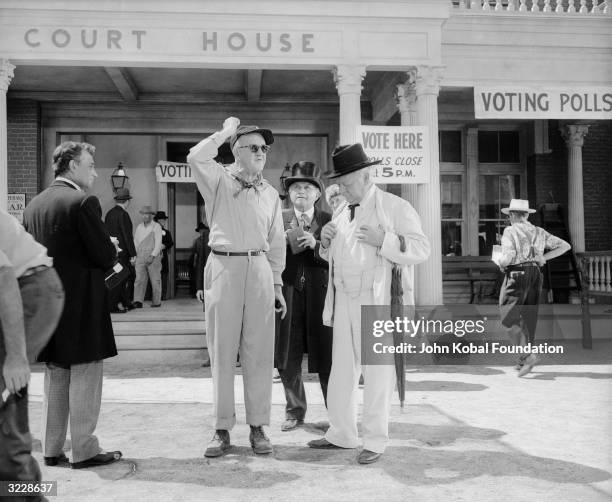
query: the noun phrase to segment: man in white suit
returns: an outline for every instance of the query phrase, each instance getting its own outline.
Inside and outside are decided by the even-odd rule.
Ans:
[[[392,357],[386,365],[361,365],[361,305],[390,305],[392,272],[395,263],[402,269],[403,305],[414,305],[413,282],[413,265],[427,259],[430,252],[430,245],[422,230],[419,216],[407,201],[377,188],[371,180],[368,167],[379,162],[369,160],[360,143],[336,148],[333,154],[333,171],[326,176],[334,179],[348,203],[322,230],[320,255],[329,261],[330,277],[323,317],[324,323],[333,327],[332,367],[328,390],[328,407],[330,427],[324,438],[308,442],[309,447],[322,449],[345,448],[357,448],[359,444],[357,429],[357,392],[359,375],[363,372],[365,381],[362,423],[363,437],[363,448],[357,459],[362,465],[377,461],[385,449],[388,438],[388,417],[395,380],[395,369]]]

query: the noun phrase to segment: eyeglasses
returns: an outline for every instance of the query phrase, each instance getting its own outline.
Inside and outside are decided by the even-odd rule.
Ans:
[[[249,148],[252,153],[257,153],[261,148],[261,153],[265,154],[269,152],[271,147],[268,145],[260,145],[250,144],[252,145],[241,146],[237,148]]]

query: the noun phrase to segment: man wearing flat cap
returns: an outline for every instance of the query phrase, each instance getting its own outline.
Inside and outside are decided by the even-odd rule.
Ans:
[[[148,205],[142,207],[140,212],[143,221],[137,227],[134,237],[134,241],[137,253],[135,264],[136,277],[134,289],[135,289],[133,307],[142,309],[148,281],[151,281],[152,299],[151,307],[161,307],[161,280],[162,256],[161,252],[162,246],[162,229],[159,223],[153,221],[153,217],[156,213]]]
[[[357,391],[360,372],[365,378],[362,422],[363,448],[358,457],[358,463],[365,464],[375,462],[384,452],[388,438],[388,420],[390,404],[396,378],[393,358],[387,364],[371,365],[361,360],[361,305],[390,305],[392,285],[396,292],[401,284],[394,284],[400,279],[404,294],[401,300],[404,305],[414,304],[413,283],[413,265],[426,260],[430,252],[430,245],[422,230],[419,216],[407,201],[377,188],[371,181],[369,167],[381,161],[370,161],[360,144],[338,146],[333,153],[333,169],[327,176],[339,185],[341,194],[346,198],[347,206],[335,213],[334,219],[322,229],[320,254],[328,259],[330,276],[323,316],[324,324],[333,327],[332,368],[329,381],[327,401],[330,427],[324,438],[309,442],[309,447],[322,449],[345,448],[357,448],[359,444],[357,429]]]
[[[303,423],[307,408],[306,396],[302,378],[302,361],[304,353],[308,353],[308,373],[318,373],[324,401],[327,397],[327,387],[331,365],[332,329],[322,324],[323,303],[328,280],[327,263],[319,254],[321,228],[330,221],[332,215],[315,207],[315,203],[321,196],[324,188],[314,163],[302,161],[293,165],[291,176],[285,179],[285,188],[294,207],[283,211],[283,220],[287,242],[286,267],[283,273],[283,293],[288,305],[287,316],[277,324],[275,348],[275,366],[279,371],[286,398],[286,419],[280,428],[284,431],[292,430]]]
[[[110,291],[109,295],[111,304],[111,312],[118,313],[123,313],[132,308],[134,276],[134,270],[133,265],[136,255],[136,251],[133,236],[133,227],[131,219],[127,211],[131,198],[132,198],[128,188],[118,188],[114,198],[116,205],[108,211],[105,217],[105,224],[110,234],[118,239],[118,245],[121,250],[118,255],[118,261],[125,268],[130,271],[130,276]],[[122,304],[121,308],[118,303]]]
[[[204,292],[207,345],[210,354],[214,393],[215,433],[206,450],[205,457],[222,456],[230,446],[230,431],[235,424],[234,376],[237,351],[242,361],[246,420],[250,427],[250,442],[255,454],[269,454],[274,450],[262,427],[270,422],[275,320],[275,306],[284,318],[286,306],[282,291],[282,273],[285,266],[285,240],[279,194],[262,176],[268,150],[275,139],[271,131],[253,126],[241,126],[238,118],[230,117],[223,123],[223,129],[206,138],[191,149],[187,158],[205,203],[206,217],[210,227],[209,242],[211,253],[205,267],[203,284]],[[228,138],[235,160],[234,164],[225,167],[212,160],[218,155],[218,149]]]

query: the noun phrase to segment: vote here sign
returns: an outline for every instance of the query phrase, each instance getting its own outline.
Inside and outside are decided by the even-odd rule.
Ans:
[[[357,139],[363,146],[368,157],[373,160],[381,160],[380,164],[371,167],[371,173],[374,183],[387,184],[429,183],[429,132],[426,126],[377,126],[363,125],[357,127]]]
[[[183,163],[171,162],[160,160],[156,166],[156,178],[157,182],[166,183],[172,182],[177,183],[195,183],[195,179],[193,178],[191,168],[189,164]]]

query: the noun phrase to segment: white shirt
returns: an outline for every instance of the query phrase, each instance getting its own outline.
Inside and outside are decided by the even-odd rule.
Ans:
[[[147,225],[141,223],[137,226],[134,237],[136,249],[142,241],[152,232],[154,232],[154,247],[151,256],[156,256],[160,253],[162,242],[162,230],[161,225],[154,221],[152,221]]]
[[[47,255],[47,249],[35,240],[23,227],[16,219],[3,209],[0,208],[0,267],[5,266],[13,267],[15,275],[19,278],[27,269],[43,265],[51,267],[53,263],[52,258]]]
[[[57,176],[55,179],[55,180],[60,181],[62,181],[71,185],[75,188],[80,191],[82,191],[81,187],[71,180],[61,176]]]
[[[312,208],[304,212],[300,211],[295,208],[294,209],[294,210],[298,223],[302,221],[302,216],[303,214],[307,216],[308,220],[311,226],[314,215],[314,205]]]

